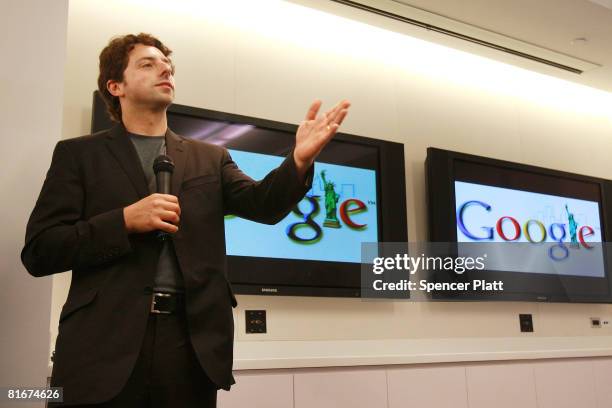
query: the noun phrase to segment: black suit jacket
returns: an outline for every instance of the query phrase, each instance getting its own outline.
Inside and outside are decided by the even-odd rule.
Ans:
[[[154,234],[128,234],[124,226],[123,208],[149,195],[146,179],[136,152],[122,125],[117,125],[113,129],[82,137],[59,141],[40,194],[27,226],[25,245],[20,258],[32,276],[42,276],[72,270],[72,280],[67,300],[61,312],[51,385],[64,387],[64,401],[71,403],[98,403],[114,397],[125,384],[138,356],[148,319],[152,288],[160,246]],[[186,310],[191,340],[202,367],[218,387],[228,390],[234,382],[232,375],[233,345],[233,318],[231,308],[237,304],[225,272],[224,214],[231,214],[270,224],[280,221],[310,188],[313,169],[309,170],[306,183],[300,182],[292,154],[276,169],[259,182],[254,181],[239,170],[225,148],[181,137],[168,130],[166,135],[167,153],[176,162],[172,181],[172,193],[178,197],[181,210],[179,230],[172,238],[185,284]]]

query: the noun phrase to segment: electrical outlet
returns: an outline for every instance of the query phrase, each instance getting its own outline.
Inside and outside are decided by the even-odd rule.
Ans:
[[[531,314],[519,314],[519,316],[520,328],[521,332],[533,332],[534,330],[532,316]]]
[[[245,310],[246,328],[246,333],[266,333],[266,310]]]

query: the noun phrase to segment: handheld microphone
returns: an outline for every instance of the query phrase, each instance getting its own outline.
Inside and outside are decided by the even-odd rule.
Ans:
[[[166,194],[170,194],[171,190],[171,180],[175,165],[172,158],[166,155],[160,155],[154,160],[153,169],[156,179],[157,193]],[[169,233],[162,231],[157,231],[157,238],[160,240],[165,240],[169,237]]]

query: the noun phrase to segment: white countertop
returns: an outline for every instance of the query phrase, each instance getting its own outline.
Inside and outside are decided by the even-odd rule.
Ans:
[[[240,341],[235,343],[233,370],[275,369],[352,366],[386,365],[488,361],[612,356],[612,336],[556,337],[534,337],[446,338],[357,340],[313,341]],[[48,367],[51,376],[52,364]]]
[[[437,363],[557,358],[612,356],[612,336],[586,336],[584,337],[519,337],[418,339],[349,340],[333,341],[244,341],[236,342],[234,356],[234,370],[345,366],[382,365]]]

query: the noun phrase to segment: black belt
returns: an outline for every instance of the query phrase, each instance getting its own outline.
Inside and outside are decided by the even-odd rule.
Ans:
[[[185,306],[184,301],[184,295],[180,294],[172,293],[164,293],[154,292],[152,296],[150,311],[153,314],[169,314],[185,312],[184,311]]]

